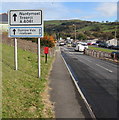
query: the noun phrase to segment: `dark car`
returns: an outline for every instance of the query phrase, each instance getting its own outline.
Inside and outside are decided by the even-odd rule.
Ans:
[[[119,50],[119,45],[115,46],[114,45],[113,49],[118,50]]]
[[[99,43],[99,45],[97,46],[101,47],[108,48],[109,45],[106,43]]]
[[[100,47],[104,47],[104,43],[99,43],[98,47],[99,46]]]
[[[109,45],[108,48],[110,49],[114,49],[115,46],[113,45]]]
[[[115,55],[115,59],[116,57],[119,61],[119,52],[112,52],[111,54],[111,58],[114,59],[114,53]]]
[[[72,47],[76,47],[76,43],[72,43]]]

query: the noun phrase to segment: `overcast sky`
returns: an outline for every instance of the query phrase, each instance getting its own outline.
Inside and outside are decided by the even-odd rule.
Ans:
[[[94,1],[94,0],[90,1],[90,2],[70,2],[72,1],[68,2],[57,2],[57,0],[49,0],[53,2],[35,2],[39,0],[20,0],[20,3],[19,0],[4,0],[4,3],[2,0],[2,9],[0,9],[0,13],[2,13],[6,12],[11,9],[42,9],[44,13],[44,19],[47,20],[54,20],[71,19],[79,19],[83,20],[100,21],[107,21],[105,20],[111,21],[115,21],[117,18],[117,0],[113,0],[116,2],[112,2],[112,0],[108,0],[103,0],[103,2],[97,2],[99,0],[95,0],[96,1],[94,2],[91,2]],[[105,1],[109,1],[111,2],[104,2]],[[30,2],[33,1],[35,1],[34,2]],[[64,0],[67,1],[69,0]],[[76,0],[79,1],[81,0]],[[12,2],[15,1],[17,2]]]

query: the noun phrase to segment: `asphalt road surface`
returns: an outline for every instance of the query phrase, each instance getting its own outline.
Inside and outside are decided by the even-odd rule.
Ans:
[[[78,84],[84,95],[91,107],[97,119],[98,118],[117,118],[117,70],[118,68],[117,64],[114,64],[106,61],[100,60],[96,58],[89,56],[85,55],[82,53],[78,52],[74,52],[73,48],[61,47],[61,52],[72,73],[78,83]]]

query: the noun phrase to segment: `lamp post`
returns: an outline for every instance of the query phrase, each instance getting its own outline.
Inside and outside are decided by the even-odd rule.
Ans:
[[[73,25],[75,28],[74,30],[75,34],[75,41],[76,41],[76,25],[74,23]]]

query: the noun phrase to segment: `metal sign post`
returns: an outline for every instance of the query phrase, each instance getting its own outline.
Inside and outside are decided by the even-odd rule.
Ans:
[[[27,37],[32,38],[30,37],[34,38],[38,38],[38,78],[42,77],[41,76],[40,55],[40,37],[43,37],[44,30],[43,25],[43,21],[42,10],[10,10],[8,15],[9,31],[8,37],[15,38],[14,42],[14,56],[15,70],[18,70],[17,52],[17,40],[16,38],[25,38]]]
[[[38,38],[38,77],[39,79],[41,75],[41,71],[40,60],[40,38]]]
[[[14,58],[15,66],[15,70],[18,70],[18,64],[17,51],[17,39],[15,37],[14,42]]]

